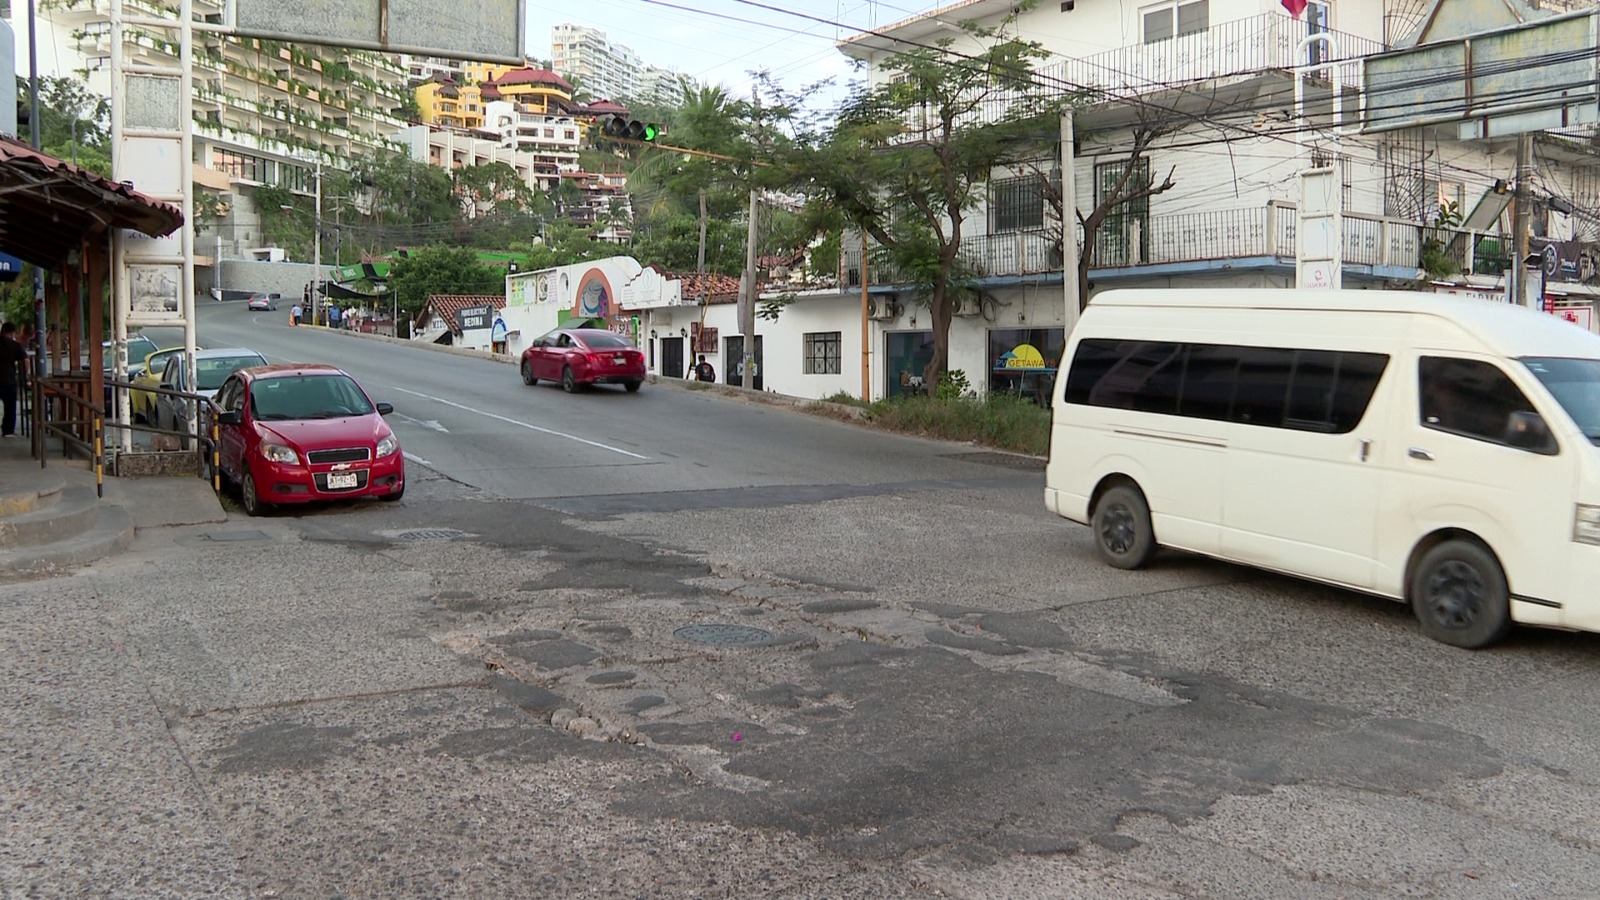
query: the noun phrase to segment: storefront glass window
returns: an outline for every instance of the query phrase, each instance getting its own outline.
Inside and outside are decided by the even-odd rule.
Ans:
[[[1043,405],[1048,405],[1059,361],[1064,350],[1065,334],[1062,328],[1037,329],[997,329],[989,331],[988,342],[990,366],[989,391],[994,394],[1010,394],[1030,398]]]
[[[933,335],[931,331],[888,333],[886,337],[886,375],[885,396],[892,397],[923,393],[924,371],[933,354]]]

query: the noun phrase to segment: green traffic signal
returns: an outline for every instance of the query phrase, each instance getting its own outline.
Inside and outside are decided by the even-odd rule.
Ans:
[[[643,140],[647,142],[652,142],[656,140],[660,132],[659,126],[655,124],[645,123],[643,130]]]

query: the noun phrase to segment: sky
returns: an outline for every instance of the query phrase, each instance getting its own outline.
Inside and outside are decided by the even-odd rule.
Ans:
[[[581,3],[527,0],[527,53],[535,58],[550,58],[550,26],[567,22],[605,30],[611,43],[629,46],[646,64],[677,69],[701,81],[723,85],[739,96],[748,96],[751,70],[765,70],[790,92],[832,77],[835,88],[822,91],[808,99],[819,107],[838,100],[853,72],[852,63],[835,48],[835,42],[868,27],[879,27],[944,4],[920,0],[753,0],[761,6],[737,0],[585,0]],[[846,30],[779,10],[800,13],[848,26]]]

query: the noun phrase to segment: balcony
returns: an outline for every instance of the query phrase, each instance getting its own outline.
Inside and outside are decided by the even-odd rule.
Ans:
[[[1159,269],[1164,275],[1207,270],[1202,264],[1239,261],[1238,269],[1294,267],[1297,209],[1291,204],[1274,201],[1262,206],[1160,216],[1130,221],[1123,227],[1101,226],[1090,268],[1102,278],[1117,275],[1134,276]],[[1344,266],[1408,276],[1416,272],[1422,258],[1424,232],[1420,224],[1370,214],[1346,212],[1343,220]],[[1063,265],[1054,248],[1054,234],[1047,229],[965,237],[958,255],[963,268],[974,279],[1003,279],[1058,275]],[[1456,253],[1458,266],[1465,271],[1466,247],[1477,247],[1475,270],[1490,274],[1482,235],[1452,232],[1442,236],[1443,254]],[[841,254],[842,286],[860,286],[860,249],[847,243]],[[893,267],[873,262],[867,275],[873,284],[913,283]]]
[[[1330,59],[1325,48],[1318,44],[1296,53],[1296,44],[1308,34],[1309,24],[1274,12],[1216,24],[1207,30],[1146,44],[1138,44],[1038,67],[1033,81],[1053,95],[1085,88],[1120,97],[1161,92],[1196,82],[1287,70]],[[1341,80],[1346,86],[1359,84],[1359,58],[1385,49],[1382,41],[1342,32],[1326,31],[1336,42]],[[1014,92],[999,90],[957,121],[962,126],[998,121],[1021,98]],[[933,124],[932,112],[908,117],[908,132],[900,140],[913,140]]]

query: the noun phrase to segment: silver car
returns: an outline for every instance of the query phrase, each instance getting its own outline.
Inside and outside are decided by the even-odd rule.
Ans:
[[[268,365],[267,361],[259,352],[245,348],[219,348],[198,350],[195,355],[196,380],[192,387],[188,381],[186,353],[175,354],[168,358],[160,380],[160,387],[192,394],[198,394],[210,400],[221,387],[229,375],[240,369]],[[191,398],[159,394],[156,398],[155,426],[161,430],[192,434],[196,401]]]

